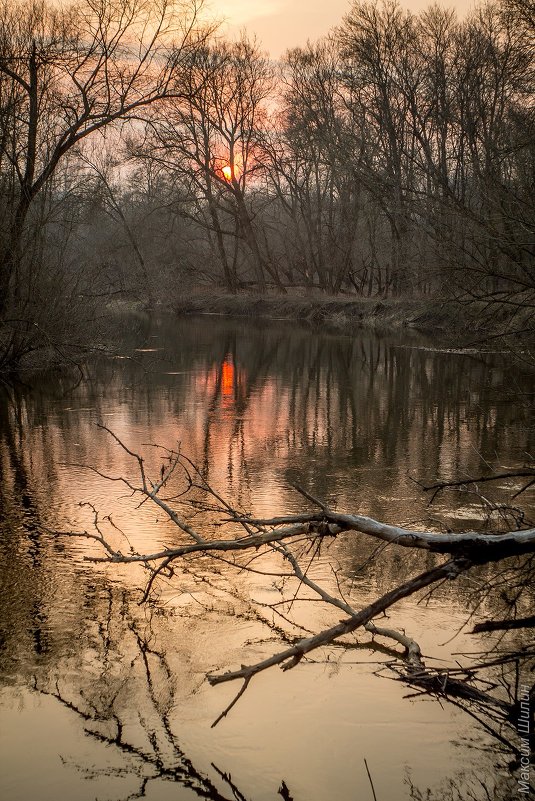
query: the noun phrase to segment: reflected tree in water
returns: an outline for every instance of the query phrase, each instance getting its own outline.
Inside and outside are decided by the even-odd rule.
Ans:
[[[407,500],[401,514],[397,496],[403,480],[412,498],[426,494],[403,475],[477,476],[489,455],[488,481],[464,481],[458,490],[444,479],[431,506],[432,522],[420,520],[408,529],[436,531],[474,526],[478,531],[514,533],[533,524],[518,513],[531,495],[532,461],[515,477],[503,466],[517,463],[520,451],[533,451],[530,409],[496,401],[498,391],[517,391],[507,372],[485,356],[437,358],[429,351],[399,347],[387,339],[354,339],[254,329],[247,340],[219,322],[216,346],[184,355],[184,346],[203,329],[173,323],[179,345],[147,373],[140,354],[116,363],[96,361],[85,368],[95,380],[82,384],[71,399],[67,385],[48,377],[31,395],[21,391],[2,407],[0,442],[3,527],[11,535],[3,540],[3,575],[25,596],[5,613],[5,665],[34,664],[39,688],[57,694],[92,719],[113,744],[120,718],[123,741],[149,754],[148,789],[158,780],[155,767],[159,757],[169,781],[188,781],[188,771],[176,771],[176,754],[166,740],[160,713],[142,690],[146,731],[157,734],[158,756],[140,720],[132,726],[138,687],[147,688],[140,648],[127,624],[105,630],[108,569],[106,561],[95,566],[94,588],[82,599],[64,566],[63,548],[77,562],[95,543],[49,536],[39,522],[46,518],[55,527],[71,498],[90,494],[95,508],[85,507],[92,518],[102,503],[99,475],[90,489],[87,470],[59,465],[79,461],[124,476],[142,504],[141,517],[153,502],[128,467],[140,442],[162,441],[180,429],[189,435],[185,445],[200,466],[200,476],[185,459],[188,474],[169,470],[177,452],[149,448],[143,458],[149,496],[164,479],[155,496],[190,524],[200,543],[177,526],[161,506],[157,512],[165,545],[173,549],[194,546],[196,550],[176,554],[154,579],[147,602],[159,614],[167,593],[201,589],[206,606],[216,614],[232,614],[232,626],[258,624],[255,640],[242,645],[268,656],[318,635],[316,609],[331,625],[360,613],[363,603],[380,599],[411,576],[440,568],[443,557],[426,548],[408,548],[344,530],[333,531],[338,508],[355,509],[360,494],[365,515],[410,520]],[[409,686],[412,697],[436,697],[457,704],[496,734],[496,759],[518,760],[514,722],[517,672],[530,677],[530,628],[500,629],[483,643],[489,654],[467,654],[436,667],[398,625],[377,618],[367,622],[361,638],[349,633],[305,654],[300,661],[326,663],[333,672],[350,660],[378,654],[377,674]],[[532,611],[530,552],[462,571],[453,591],[447,579],[439,591],[441,598],[458,592],[458,609],[472,608],[476,625],[529,624]],[[305,520],[274,525],[251,519],[251,495],[266,474],[266,462],[285,485],[299,481],[322,505],[286,489],[278,503],[296,514],[311,508]],[[105,653],[105,640],[126,651],[121,658],[96,657],[109,671],[94,669],[87,687],[64,682],[65,675],[81,675],[86,668],[82,661],[73,664],[57,621],[57,608],[70,609],[61,626],[84,641],[86,618],[105,626],[100,634],[90,629],[93,654]],[[105,432],[95,432],[93,418],[107,419],[110,397],[121,397],[124,431],[137,432],[130,456]],[[136,541],[136,553],[99,513],[95,519],[115,555],[121,554],[154,572],[161,564]],[[256,536],[297,525],[294,535],[248,550],[246,524]],[[170,679],[150,650],[147,654],[157,695]],[[227,664],[215,653],[201,662],[214,675],[241,661],[235,652]],[[193,758],[195,770],[231,798],[232,790]],[[206,416],[189,431],[188,409],[200,402]],[[45,588],[65,580],[72,582],[52,603]],[[178,747],[188,739],[176,717],[171,722]],[[164,654],[162,637],[155,632],[148,648]],[[208,492],[210,486],[222,486],[232,505]],[[143,528],[147,518],[137,517],[128,506],[134,527]],[[180,380],[161,372],[163,366],[185,373]],[[512,422],[520,416],[522,428],[511,438]],[[460,516],[454,513],[453,491],[459,494]],[[136,679],[128,667],[137,652]],[[335,601],[319,596],[310,580]],[[10,622],[12,609],[25,618]],[[124,481],[111,485],[124,495]],[[476,521],[477,508],[483,504],[486,512]],[[184,610],[184,620],[190,619],[193,604]],[[112,616],[121,618],[119,599]],[[268,399],[270,415],[260,416]],[[149,345],[155,329],[145,330]],[[501,466],[491,455],[502,452]],[[148,536],[160,538],[153,526]],[[233,551],[237,538],[244,547]]]
[[[357,514],[340,512],[296,486],[303,499],[317,510],[260,520],[233,507],[206,480],[202,472],[180,451],[152,447],[161,464],[155,480],[148,475],[151,459],[134,452],[110,430],[101,426],[137,466],[138,478],[108,475],[91,466],[100,477],[123,484],[141,504],[153,503],[177,529],[177,541],[151,553],[139,553],[124,539],[109,517],[104,519],[91,504],[92,527],[80,532],[56,532],[66,537],[83,537],[100,545],[105,554],[85,557],[95,563],[142,564],[149,574],[141,601],[149,603],[158,581],[170,582],[188,574],[213,591],[213,597],[224,595],[242,603],[242,613],[262,622],[286,647],[256,662],[231,670],[207,674],[210,685],[241,681],[240,690],[213,723],[213,727],[229,714],[256,675],[277,665],[286,671],[309,659],[336,659],[337,651],[375,647],[390,657],[380,663],[376,671],[413,688],[412,697],[431,696],[459,707],[478,722],[508,756],[510,771],[518,771],[524,751],[518,729],[525,705],[530,709],[527,736],[532,749],[535,684],[526,684],[535,666],[535,651],[531,637],[533,593],[535,570],[535,527],[516,513],[516,507],[499,507],[502,529],[495,522],[490,532],[470,531],[455,533],[403,528]],[[463,655],[463,663],[428,665],[419,644],[406,631],[385,626],[379,618],[403,599],[416,595],[422,604],[443,583],[460,580],[470,573],[472,618],[482,606],[493,618],[479,623],[473,632],[514,629],[513,638],[496,640],[480,653]],[[415,557],[406,578],[361,608],[353,606],[351,585],[333,565],[331,579],[316,576],[315,561],[324,549],[334,550],[332,565],[336,564],[334,544],[343,537],[358,537],[375,540],[374,548],[355,571],[364,575],[372,562],[380,562],[386,548],[407,549],[425,555],[423,572],[414,571]],[[277,601],[257,600],[220,575],[221,564],[264,581],[276,594]],[[482,478],[482,482],[511,480],[516,498],[532,487],[535,469],[529,465],[524,469]],[[308,629],[303,610],[312,601],[330,610],[333,623],[318,631]],[[134,631],[154,709],[158,711],[148,664],[150,658],[159,658]],[[474,479],[462,482],[444,482],[426,488],[436,493],[444,491],[452,485],[477,487]],[[372,642],[363,642],[354,636],[361,629],[372,636]],[[172,735],[163,718],[163,732],[172,744]],[[117,723],[116,740],[122,732]],[[157,744],[155,731],[150,742]]]
[[[193,796],[219,801],[246,801],[231,776],[213,763],[203,773],[188,757],[181,744],[181,725],[176,721],[177,677],[170,665],[165,651],[158,646],[158,612],[147,608],[136,616],[132,613],[129,593],[123,589],[101,586],[95,588],[88,613],[99,616],[86,628],[82,650],[76,649],[64,660],[68,669],[60,679],[53,667],[34,675],[33,688],[41,694],[55,699],[65,708],[75,713],[83,722],[85,735],[98,742],[115,748],[124,757],[120,766],[90,767],[75,763],[74,767],[90,780],[104,776],[120,779],[128,786],[135,784],[135,788],[123,796],[129,800],[146,797],[154,783],[172,783],[187,788]],[[292,799],[283,780],[279,791],[284,800]]]

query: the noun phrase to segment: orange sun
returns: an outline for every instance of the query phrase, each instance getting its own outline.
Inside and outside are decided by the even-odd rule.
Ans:
[[[222,169],[222,173],[225,179],[226,180],[230,182],[232,179],[232,169],[230,165],[224,165]]]

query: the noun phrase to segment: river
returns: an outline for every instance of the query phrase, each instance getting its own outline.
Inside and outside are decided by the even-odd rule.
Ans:
[[[90,530],[94,510],[109,516],[131,545],[142,552],[174,539],[173,527],[155,510],[87,467],[115,476],[135,476],[136,464],[97,423],[104,424],[158,470],[156,444],[181,450],[203,470],[212,486],[241,509],[268,516],[307,509],[308,502],[291,487],[295,482],[341,510],[358,511],[388,522],[458,530],[479,524],[482,500],[466,493],[460,504],[450,492],[439,495],[432,507],[415,480],[450,479],[518,466],[535,450],[532,383],[504,354],[450,352],[415,334],[377,335],[369,331],[350,336],[313,332],[281,321],[266,324],[213,317],[184,318],[131,316],[122,347],[114,356],[93,356],[83,365],[83,381],[74,371],[46,373],[4,391],[0,411],[0,796],[7,801],[54,800],[241,798],[262,801],[284,797],[283,781],[294,801],[373,799],[373,788],[380,801],[416,798],[430,787],[434,798],[448,798],[448,782],[467,788],[476,776],[500,774],[506,764],[478,724],[461,710],[426,697],[407,699],[408,690],[377,671],[388,655],[370,649],[367,634],[358,650],[321,654],[285,673],[276,668],[256,678],[230,714],[213,730],[211,724],[237,691],[232,685],[208,686],[205,674],[236,667],[282,649],[275,632],[261,623],[249,599],[269,602],[275,590],[260,577],[238,576],[220,564],[216,576],[205,562],[160,584],[152,604],[138,605],[143,569],[102,565],[85,559],[99,553],[98,542],[57,536],[44,530]],[[390,619],[418,641],[427,655],[454,662],[458,653],[482,650],[482,638],[469,634],[470,580],[441,588],[425,605],[407,599]],[[375,560],[364,574],[358,568],[373,548],[361,538],[338,539],[316,564],[315,575],[329,584],[334,570],[356,605],[366,603],[426,564],[424,556],[390,550]],[[323,612],[303,603],[303,623],[316,631],[327,619]],[[196,526],[210,525],[208,511],[194,517]]]

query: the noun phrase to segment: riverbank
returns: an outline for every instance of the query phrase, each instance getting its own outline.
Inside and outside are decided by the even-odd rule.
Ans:
[[[479,344],[490,338],[497,338],[502,335],[512,336],[513,330],[505,314],[493,314],[491,318],[475,305],[467,305],[436,298],[401,298],[391,299],[340,297],[330,297],[318,294],[305,296],[294,294],[283,295],[231,294],[198,291],[186,294],[173,304],[173,311],[179,315],[211,314],[232,317],[294,321],[304,325],[348,334],[360,328],[372,328],[379,331],[410,329],[431,335],[458,345]]]

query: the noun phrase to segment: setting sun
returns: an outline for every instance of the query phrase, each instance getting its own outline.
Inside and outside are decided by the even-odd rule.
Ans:
[[[160,798],[254,801],[523,801],[535,786],[535,590],[535,269],[529,267],[535,246],[535,46],[535,0],[0,0],[0,780],[0,801]]]

